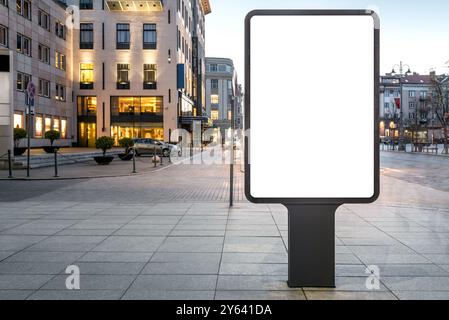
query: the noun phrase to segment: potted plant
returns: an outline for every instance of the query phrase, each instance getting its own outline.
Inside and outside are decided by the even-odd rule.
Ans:
[[[47,146],[43,147],[44,151],[47,153],[52,153],[56,152],[54,151],[59,149],[59,147],[54,147],[53,145],[56,140],[60,139],[60,132],[55,130],[51,130],[46,132],[45,131],[44,138],[50,140],[50,146]]]
[[[114,157],[112,156],[107,156],[106,154],[107,150],[111,149],[113,147],[114,143],[114,138],[104,136],[99,138],[96,141],[96,147],[97,149],[101,149],[103,152],[103,156],[94,157],[94,160],[98,163],[96,164],[104,165],[108,165],[113,161]]]
[[[28,148],[19,147],[20,145],[20,141],[25,138],[27,137],[27,133],[25,129],[21,128],[14,128],[13,135],[14,133],[14,156],[21,156],[27,149]]]
[[[134,146],[134,142],[133,139],[129,138],[123,138],[119,140],[119,146],[123,148],[125,148],[125,153],[120,154],[118,155],[120,159],[124,161],[131,161],[134,155],[134,150],[131,148]]]

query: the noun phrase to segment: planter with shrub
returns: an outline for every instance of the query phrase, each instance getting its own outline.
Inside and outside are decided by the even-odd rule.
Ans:
[[[14,133],[14,156],[20,156],[24,154],[27,149],[28,148],[19,147],[20,143],[21,140],[27,137],[27,133],[25,129],[21,128],[14,128],[13,135]]]
[[[50,140],[50,146],[47,146],[43,147],[44,151],[47,153],[53,153],[58,150],[59,150],[59,147],[54,147],[53,145],[56,140],[60,139],[60,132],[55,130],[51,130],[46,132],[45,131],[44,138]]]
[[[112,156],[107,156],[106,154],[107,150],[113,149],[112,148],[114,144],[114,140],[113,138],[104,136],[99,138],[96,141],[96,147],[97,149],[101,149],[103,152],[103,156],[94,157],[94,160],[100,165],[108,165],[113,161],[114,157]]]
[[[130,138],[123,138],[119,140],[119,146],[125,149],[125,153],[122,153],[118,155],[119,158],[124,161],[128,161],[132,160],[134,155],[134,151],[132,147],[134,146],[134,141]]]

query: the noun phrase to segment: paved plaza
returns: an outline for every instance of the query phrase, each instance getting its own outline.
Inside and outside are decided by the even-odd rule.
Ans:
[[[287,210],[281,205],[251,205],[243,196],[243,174],[240,166],[236,167],[236,206],[230,210],[227,205],[229,170],[227,166],[173,166],[135,176],[78,180],[40,181],[0,181],[0,299],[449,299],[449,158],[426,155],[399,154],[395,152],[382,152],[381,198],[375,203],[368,205],[345,205],[338,210],[336,218],[336,261],[337,289],[304,288],[294,289],[287,288]],[[79,266],[81,290],[67,290],[65,269],[70,265]],[[380,288],[373,290],[366,287],[366,268],[372,264],[380,268]]]

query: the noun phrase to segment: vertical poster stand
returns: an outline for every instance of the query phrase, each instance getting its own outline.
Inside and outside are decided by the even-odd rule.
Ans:
[[[379,114],[378,110],[379,102],[379,44],[380,22],[376,13],[371,10],[254,10],[247,15],[245,25],[245,119],[247,134],[245,141],[245,193],[248,200],[254,203],[276,203],[286,205],[288,212],[288,287],[335,287],[335,215],[338,207],[346,203],[370,203],[375,201],[380,194],[379,179],[379,152],[378,143],[379,129],[378,124]],[[362,102],[367,121],[373,130],[368,133],[369,140],[363,141],[374,158],[370,160],[371,165],[366,168],[372,180],[366,182],[371,193],[361,197],[356,185],[348,193],[337,190],[336,194],[345,196],[329,197],[329,193],[294,197],[289,193],[284,197],[273,187],[282,185],[273,169],[267,165],[264,170],[257,170],[259,175],[271,170],[275,173],[259,179],[256,187],[260,190],[260,182],[267,181],[268,189],[277,195],[254,193],[251,184],[255,174],[252,169],[260,158],[253,157],[254,148],[263,149],[263,143],[251,145],[257,135],[264,132],[259,129],[268,124],[269,119],[259,120],[253,114],[261,110],[260,100],[255,94],[266,94],[258,76],[251,82],[252,74],[259,65],[252,60],[258,49],[265,48],[265,44],[253,47],[252,37],[256,31],[252,29],[252,18],[257,17],[293,17],[372,17],[373,33],[369,36],[375,41],[370,43],[369,48],[373,48],[375,52],[369,51],[374,60],[362,62],[368,71],[365,78],[371,87],[366,89],[370,96],[369,102]],[[278,34],[289,34],[287,41],[301,41],[293,38],[301,33],[314,33],[314,28],[301,28],[286,30],[277,30]],[[273,64],[280,59],[285,59],[288,51],[284,48],[279,50],[282,57],[264,56],[258,60],[270,58]],[[277,107],[284,118],[294,117],[284,110],[285,104],[279,103]],[[315,46],[322,39],[305,37],[312,40],[312,44],[301,43],[302,46]],[[276,28],[276,21],[265,21],[261,25]],[[303,183],[300,177],[290,177],[287,173],[285,178]],[[270,36],[263,33],[266,29],[255,35],[261,39]],[[274,78],[277,82],[287,81],[277,74]],[[295,59],[301,59],[301,50],[296,50]],[[338,182],[334,185],[350,184],[351,180]],[[260,131],[254,132],[251,128],[255,122]],[[296,126],[286,137],[295,136]],[[300,102],[294,99],[290,99],[295,108]],[[313,151],[307,154],[311,159],[314,164]],[[262,86],[257,92],[252,92],[257,85]],[[300,167],[302,158],[300,156],[296,165]],[[287,69],[287,76],[294,71]],[[329,24],[331,30],[335,25]],[[277,44],[271,44],[274,48]],[[276,180],[277,184],[270,180]]]

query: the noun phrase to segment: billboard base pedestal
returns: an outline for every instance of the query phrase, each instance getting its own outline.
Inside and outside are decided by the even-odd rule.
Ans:
[[[324,287],[335,288],[335,213],[340,204],[318,204],[296,205],[285,205],[288,209],[288,286],[292,288],[301,287]]]

